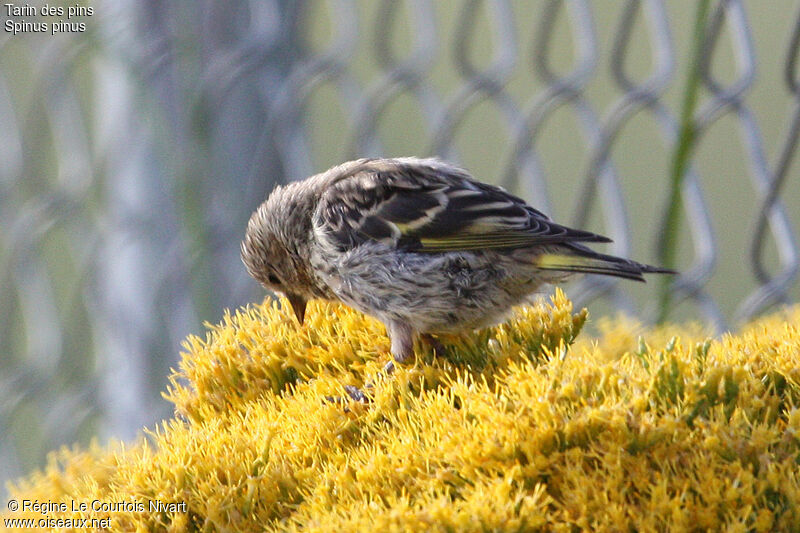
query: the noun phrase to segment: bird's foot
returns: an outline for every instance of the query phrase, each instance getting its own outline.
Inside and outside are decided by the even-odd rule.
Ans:
[[[353,400],[357,402],[364,403],[369,403],[372,401],[370,396],[369,396],[363,391],[357,387],[348,385],[349,386],[345,386],[345,390],[348,396]],[[364,388],[367,389],[372,389],[369,385]]]
[[[351,400],[364,404],[371,403],[372,399],[371,394],[374,387],[374,383],[380,375],[380,372],[376,377],[376,378],[366,383],[362,389],[351,385],[346,385],[344,388],[347,395]],[[389,377],[395,370],[395,365],[393,360],[387,363],[382,369],[382,373]],[[325,401],[332,403],[338,403],[342,404],[346,402],[348,398],[342,397],[326,396]]]
[[[326,396],[325,400],[330,403],[345,404],[350,400],[364,404],[371,403],[372,399],[369,393],[373,387],[371,383],[364,386],[363,390],[355,386],[349,385],[344,386],[347,396]],[[345,411],[349,411],[346,407]]]

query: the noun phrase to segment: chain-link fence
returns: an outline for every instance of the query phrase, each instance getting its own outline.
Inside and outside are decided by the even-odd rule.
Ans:
[[[169,407],[159,397],[186,334],[202,332],[201,321],[218,321],[223,311],[263,297],[240,265],[238,247],[249,214],[276,183],[301,178],[353,157],[387,155],[436,155],[470,168],[478,178],[511,188],[556,219],[613,237],[609,252],[658,264],[671,232],[681,274],[671,286],[671,319],[701,318],[719,331],[782,303],[797,300],[799,182],[790,178],[800,127],[800,5],[796,2],[535,1],[379,2],[258,0],[233,2],[99,0],[80,18],[86,31],[55,34],[28,31],[13,35],[14,23],[48,19],[4,11],[0,55],[0,478],[15,476],[41,461],[46,450],[96,434],[128,438],[164,415]],[[570,295],[598,315],[618,308],[651,320],[656,316],[657,286],[588,277],[570,286]],[[700,89],[691,124],[690,165],[680,181],[669,181],[690,84]],[[693,25],[703,3],[710,4],[699,39],[693,39]],[[680,194],[674,221],[665,226],[673,185]],[[694,76],[690,67],[693,49],[700,52]]]

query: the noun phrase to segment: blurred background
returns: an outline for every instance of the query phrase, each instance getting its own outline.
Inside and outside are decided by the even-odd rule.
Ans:
[[[94,14],[72,20],[85,23],[85,31],[59,34],[10,32],[8,22],[57,20],[3,13],[0,41],[0,482],[44,464],[46,453],[64,444],[130,437],[169,414],[169,405],[160,397],[187,334],[203,334],[203,322],[218,322],[226,309],[262,300],[265,292],[245,274],[238,249],[249,215],[276,184],[305,177],[351,158],[366,156],[436,155],[467,167],[478,179],[506,186],[559,221],[605,234],[616,240],[604,250],[655,264],[672,264],[683,273],[666,283],[637,284],[587,277],[569,286],[568,293],[596,317],[623,311],[644,320],[699,320],[718,333],[798,298],[798,225],[800,221],[800,182],[794,157],[800,126],[800,2],[672,1],[301,1],[95,0],[91,5]]]

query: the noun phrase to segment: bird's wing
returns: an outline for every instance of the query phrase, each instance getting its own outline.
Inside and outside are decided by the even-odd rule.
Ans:
[[[315,213],[315,226],[317,233],[340,250],[347,250],[367,241],[379,241],[398,248],[422,252],[435,252],[524,248],[542,244],[554,244],[572,242],[609,242],[608,238],[589,232],[571,229],[555,223],[517,197],[500,188],[475,181],[465,171],[439,163],[428,166],[421,163],[388,165],[383,162],[379,165],[366,164],[330,185],[322,195]]]

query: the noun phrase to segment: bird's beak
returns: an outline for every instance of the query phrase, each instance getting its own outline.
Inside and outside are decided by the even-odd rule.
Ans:
[[[288,293],[286,296],[289,302],[300,325],[304,324],[304,319],[306,308],[307,303],[306,299],[299,295],[295,294]]]

